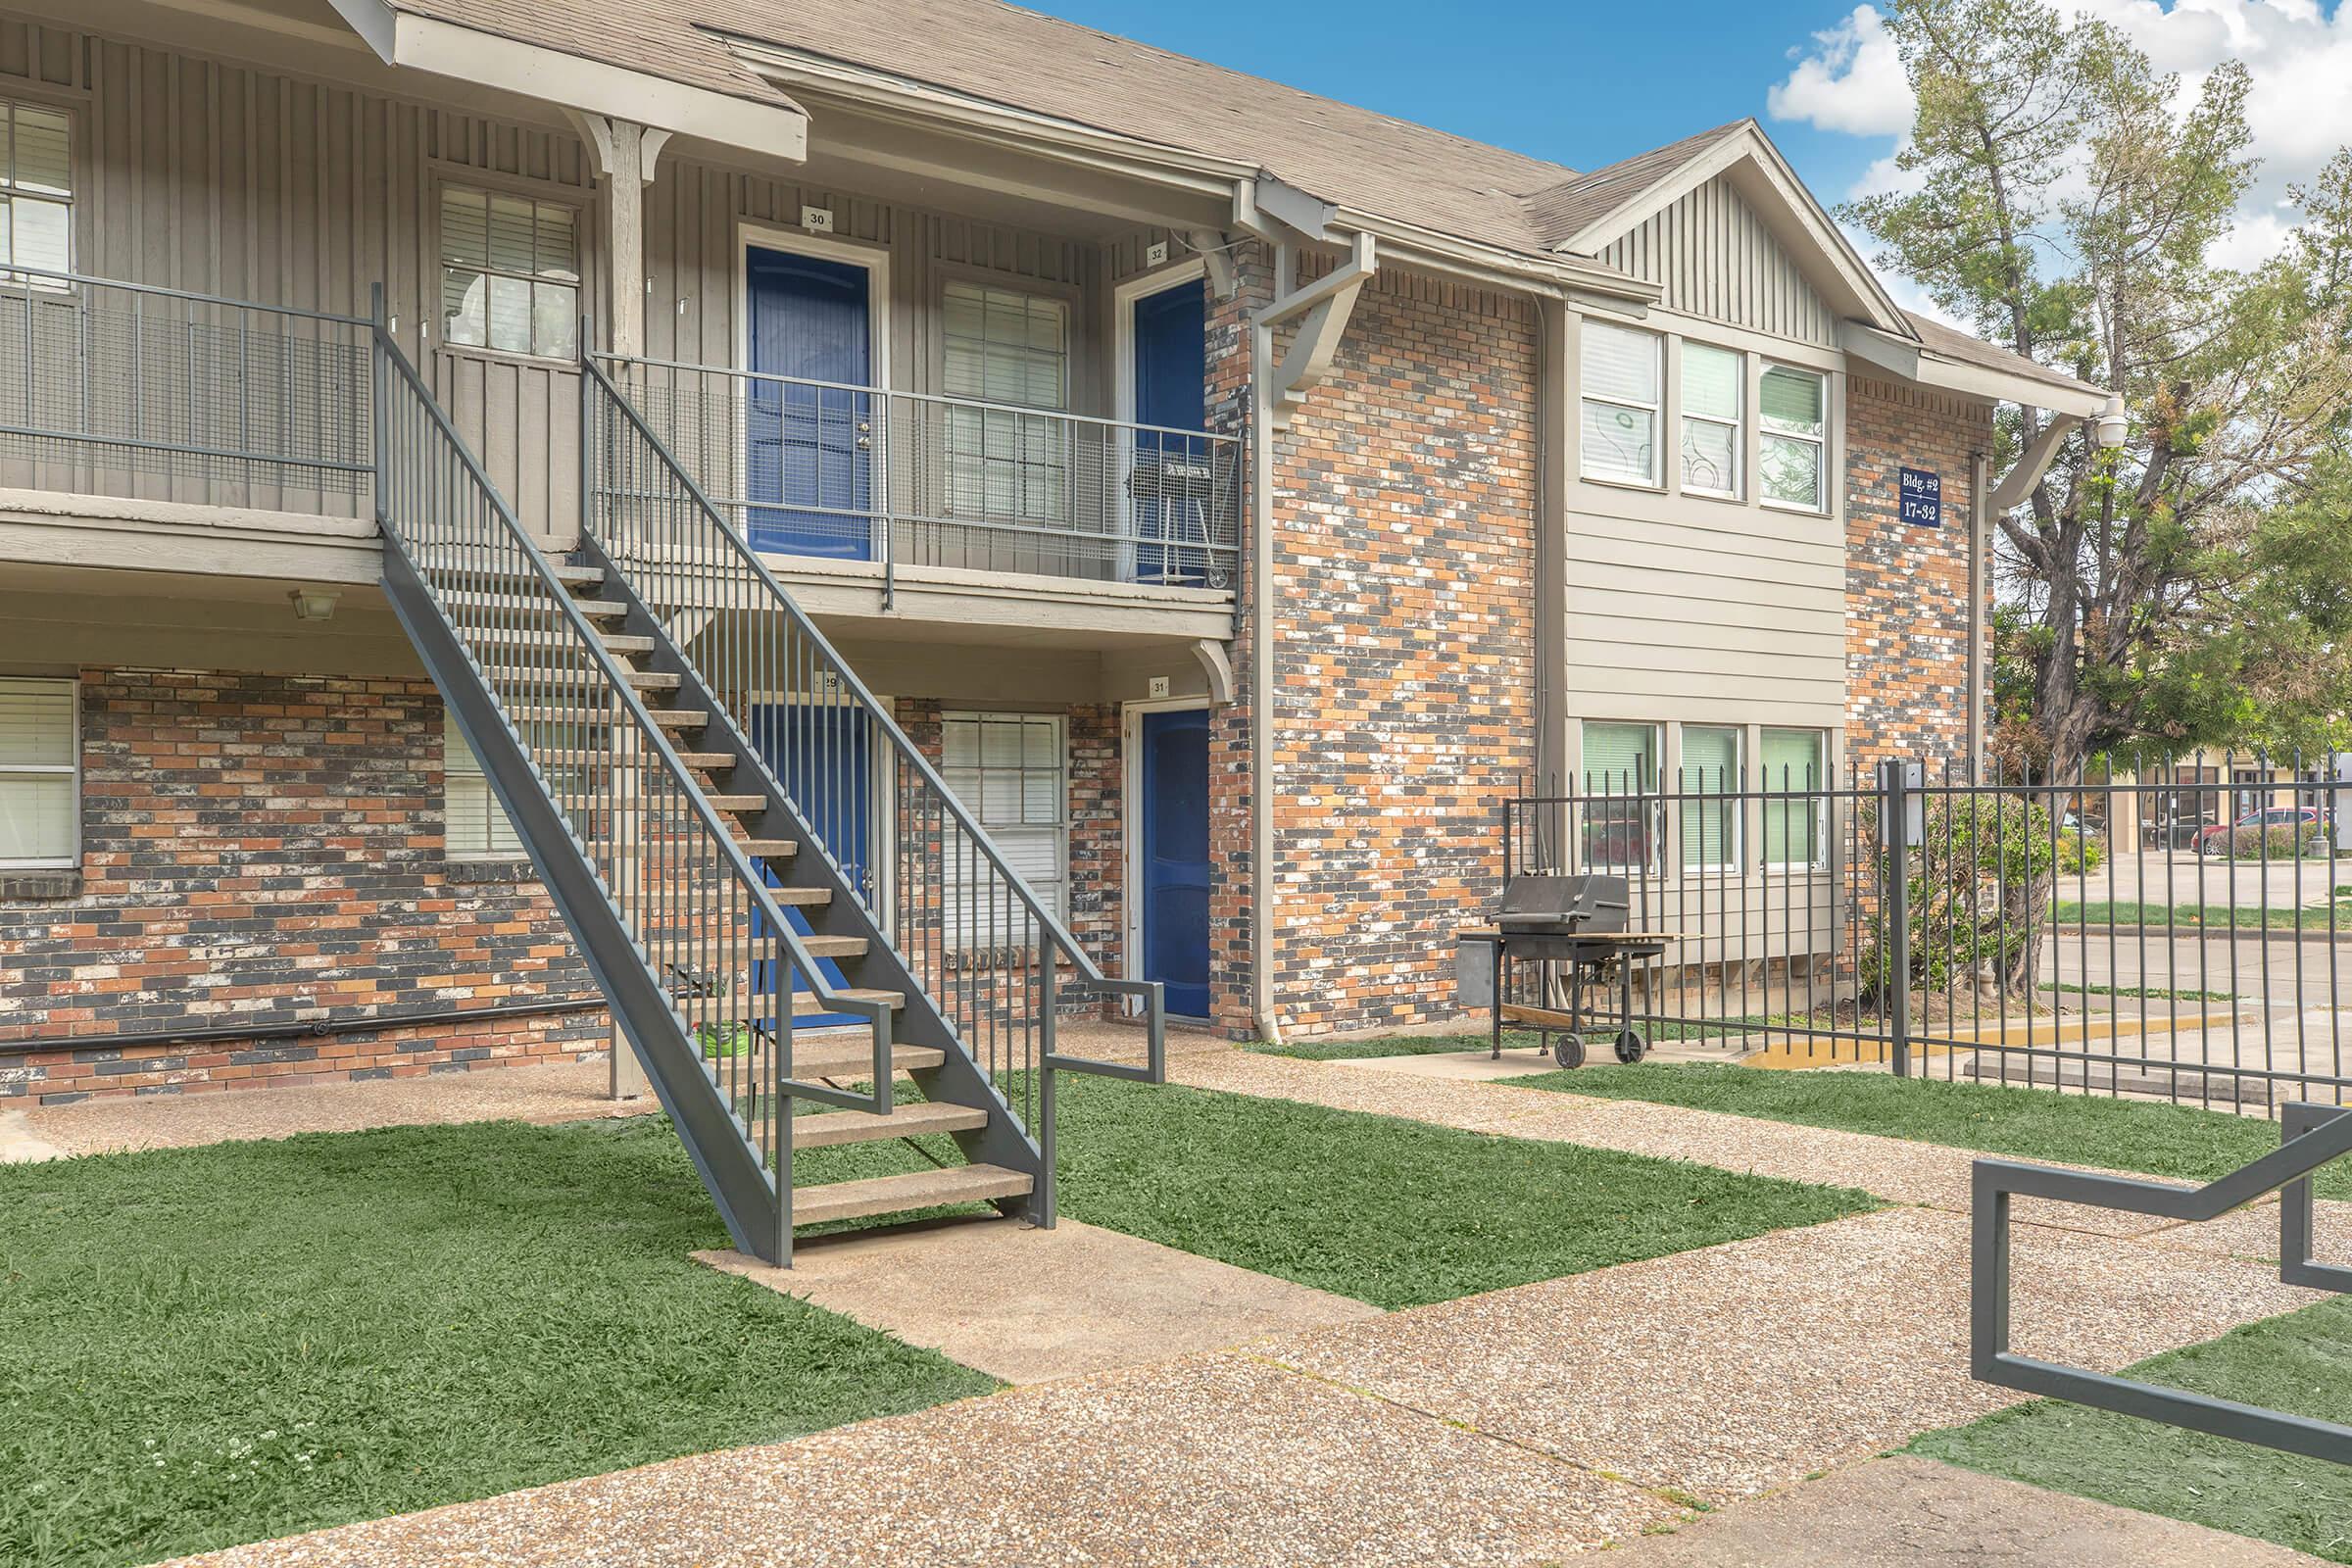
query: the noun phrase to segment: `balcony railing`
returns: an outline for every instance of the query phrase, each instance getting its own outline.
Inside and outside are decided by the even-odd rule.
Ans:
[[[903,566],[958,567],[1083,579],[1223,590],[1234,585],[1239,528],[1241,449],[1237,438],[1002,404],[661,361],[598,356],[599,366],[696,482],[761,554],[874,562],[882,566],[887,594]]]
[[[84,275],[21,269],[0,270],[0,485],[270,509],[358,514],[373,474],[369,320]]]

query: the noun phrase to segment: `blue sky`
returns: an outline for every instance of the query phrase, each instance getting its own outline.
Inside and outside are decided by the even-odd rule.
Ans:
[[[1768,90],[1795,68],[1790,53],[1848,17],[1852,3],[1780,7],[1708,0],[1614,7],[1479,0],[1437,8],[1392,0],[1278,6],[1237,0],[1190,0],[1180,7],[1135,0],[1021,0],[1032,8],[1330,96],[1587,170],[1747,114],[1759,118],[1817,193],[1834,202],[1889,144],[1766,119]],[[1660,20],[1673,18],[1672,35],[1662,48]]]
[[[1134,0],[1020,0],[1036,9],[1330,96],[1587,170],[1743,116],[1754,115],[1825,204],[1900,181],[1890,160],[1911,121],[1911,96],[1897,53],[1871,0],[1762,4],[1692,0],[1599,7],[1549,0],[1457,0],[1441,7],[1396,0],[1275,6],[1263,0],[1189,0],[1181,6]],[[2295,215],[2284,199],[2288,184],[2308,180],[2352,133],[2352,0],[2053,0],[2063,14],[2088,14],[2110,23],[2189,91],[2222,60],[2243,61],[2252,75],[2247,111],[2260,169],[2233,229],[2213,251],[2215,261],[2246,267],[2277,253]]]

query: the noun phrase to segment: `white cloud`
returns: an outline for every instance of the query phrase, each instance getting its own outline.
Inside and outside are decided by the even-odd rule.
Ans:
[[[2062,11],[2087,14],[2114,24],[2149,57],[2156,70],[2180,74],[2182,94],[2193,94],[2216,66],[2233,59],[2245,64],[2250,79],[2247,113],[2253,155],[2261,160],[2236,230],[2214,248],[2215,259],[2245,267],[2277,253],[2289,220],[2279,210],[2287,185],[2310,180],[2335,149],[2352,142],[2352,0],[2061,0]],[[1791,53],[1791,73],[1769,90],[1771,116],[1834,132],[1886,138],[1897,147],[1912,119],[1913,99],[1880,12],[1867,3]],[[1899,186],[1891,152],[1878,159],[1846,194],[1853,197]]]
[[[1799,61],[1788,78],[1769,89],[1768,110],[1775,119],[1807,122],[1822,129],[1860,135],[1900,135],[1912,124],[1914,100],[1894,42],[1874,6],[1865,3],[1833,27],[1813,34],[1813,52],[1790,51]]]

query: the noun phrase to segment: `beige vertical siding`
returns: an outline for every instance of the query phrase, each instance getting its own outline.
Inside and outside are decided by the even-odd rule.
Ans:
[[[89,274],[278,305],[366,316],[373,283],[383,280],[401,340],[414,357],[423,350],[437,272],[433,207],[438,181],[475,179],[590,202],[582,150],[568,134],[499,123],[241,66],[0,19],[0,92],[68,106],[75,113],[75,270]],[[534,527],[563,532],[576,486],[576,376],[550,363],[435,347],[424,353],[425,374],[480,447],[492,475]],[[364,494],[300,486],[278,469],[242,481],[151,460],[116,467],[103,459],[73,468],[15,461],[0,466],[0,482],[346,514],[365,512]]]
[[[1693,191],[1601,251],[1600,261],[1663,287],[1666,308],[1826,348],[1837,346],[1837,319],[1768,230],[1726,181],[1717,179]]]

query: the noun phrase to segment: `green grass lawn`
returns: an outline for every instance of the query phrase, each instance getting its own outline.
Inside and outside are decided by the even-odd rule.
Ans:
[[[393,1130],[0,1167],[0,1563],[33,1565],[130,1563],[471,1497],[695,1451],[777,1439],[988,1391],[992,1379],[830,1313],[690,1261],[689,1250],[728,1245],[723,1228],[667,1126],[654,1120],[548,1130],[509,1124]]]
[[[2133,927],[2142,927],[2150,936],[2162,934],[2169,922],[2175,929],[2294,929],[2325,932],[2331,928],[2328,907],[2298,906],[2290,903],[2278,903],[2265,908],[2259,905],[2204,905],[2192,900],[2168,906],[2164,903],[2059,901],[2054,921],[2060,926],[2084,925],[2100,929],[2112,924],[2129,932]],[[2352,912],[2337,912],[2334,928],[2352,939]]]
[[[1698,1165],[1559,1144],[1499,1138],[1409,1121],[1219,1092],[1071,1077],[1060,1088],[1060,1204],[1063,1215],[1391,1308],[1436,1301],[1830,1219],[1875,1206],[1866,1194],[1739,1175]],[[796,1156],[796,1182],[829,1181],[920,1168],[924,1158],[903,1142],[806,1152]]]
[[[1877,1073],[1779,1071],[1717,1063],[1610,1064],[1569,1072],[1547,1072],[1502,1082],[1580,1095],[1647,1101],[1791,1123],[1876,1134],[2016,1157],[2114,1168],[2180,1180],[2210,1181],[2278,1147],[2278,1127],[2268,1120],[2183,1106],[2034,1089],[1918,1079],[1902,1080]],[[2317,1188],[2325,1196],[2352,1198],[2352,1167],[2340,1161],[2318,1173]]]
[[[2054,1400],[2040,1400],[1992,1415],[1968,1426],[1925,1434],[1913,1443],[1912,1451],[1984,1472],[2277,1543],[2330,1561],[2352,1564],[2352,1469]],[[2352,1423],[2352,1300],[2333,1300],[2240,1328],[2215,1341],[2154,1357],[2132,1370],[2138,1379],[2341,1423]]]

